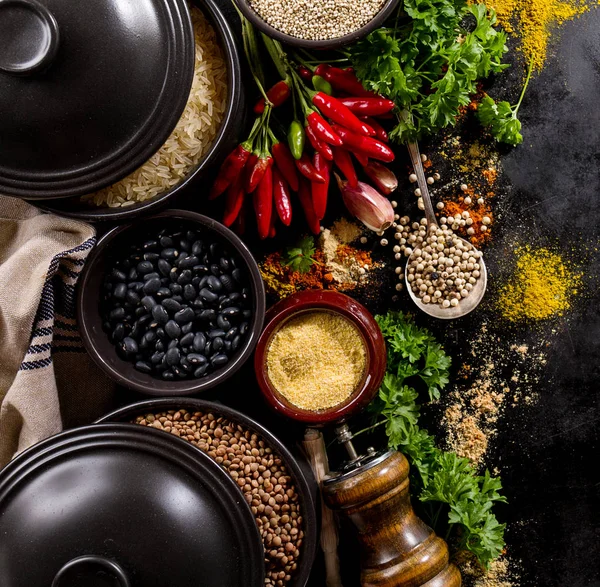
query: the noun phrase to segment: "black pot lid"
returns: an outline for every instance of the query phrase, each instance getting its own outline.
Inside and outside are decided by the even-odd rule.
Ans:
[[[251,511],[233,480],[209,457],[186,442],[162,432],[129,424],[101,424],[62,433],[36,445],[12,461],[0,474],[0,586],[7,587],[159,587],[179,585],[201,585],[205,587],[261,587],[264,581],[263,545]]]
[[[194,72],[194,39],[191,21],[185,0],[96,0],[89,2],[58,0],[0,0],[0,192],[33,199],[75,196],[93,192],[120,180],[147,161],[162,145],[176,126],[188,99]]]

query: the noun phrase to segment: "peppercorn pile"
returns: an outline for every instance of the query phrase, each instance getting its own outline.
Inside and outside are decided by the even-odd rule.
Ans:
[[[281,459],[264,440],[247,428],[217,414],[198,412],[191,413],[184,409],[137,416],[134,423],[159,429],[170,433],[191,443],[207,454],[227,471],[240,488],[254,515],[265,547],[266,586],[282,587],[290,581],[298,565],[304,534],[302,527],[303,522],[297,493],[293,481]]]
[[[247,336],[252,315],[252,299],[240,259],[210,237],[201,233],[194,224],[162,229],[155,233],[151,232],[130,245],[123,256],[115,260],[109,268],[104,281],[104,295],[101,305],[103,327],[122,358],[133,363],[137,370],[167,380],[203,377],[225,365],[241,346]]]
[[[429,233],[419,246],[415,248],[409,263],[407,279],[413,291],[425,304],[433,303],[445,308],[458,306],[460,300],[467,297],[473,289],[480,276],[480,264],[481,252],[476,250],[465,241],[454,236],[452,231],[443,223],[438,229]]]
[[[393,220],[393,210],[386,196],[397,187],[396,176],[380,162],[390,163],[396,157],[387,143],[387,133],[375,118],[388,115],[395,107],[394,103],[364,89],[351,68],[343,69],[324,64],[314,67],[297,55],[286,53],[280,43],[262,35],[263,45],[282,79],[266,91],[257,34],[251,24],[242,17],[244,47],[253,77],[263,97],[255,105],[254,111],[257,116],[249,135],[224,161],[210,192],[210,200],[226,194],[223,223],[243,234],[246,227],[246,200],[251,196],[259,238],[275,237],[278,223],[288,227],[292,221],[292,195],[296,193],[309,228],[316,236],[320,231],[320,223],[326,212],[331,176],[335,175],[344,203],[350,212],[372,230],[380,231],[390,226]],[[273,130],[272,118],[281,116],[285,110],[275,110],[291,98],[291,121],[288,125],[287,141],[280,141]],[[359,163],[363,173],[378,189],[360,180],[353,160]],[[343,177],[333,172],[334,165]]]

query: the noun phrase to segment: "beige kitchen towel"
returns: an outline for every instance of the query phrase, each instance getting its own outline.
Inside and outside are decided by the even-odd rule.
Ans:
[[[70,414],[72,421],[77,421],[78,415],[72,412],[83,411],[79,419],[86,422],[86,413],[101,413],[110,385],[92,364],[81,343],[75,319],[75,286],[88,254],[95,244],[95,230],[87,224],[45,213],[20,200],[0,195],[0,467],[7,463],[15,454],[62,429],[61,408]]]

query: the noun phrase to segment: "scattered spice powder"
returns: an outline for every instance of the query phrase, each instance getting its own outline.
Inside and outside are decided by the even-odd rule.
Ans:
[[[520,578],[516,563],[503,556],[491,562],[488,570],[483,569],[477,562],[474,556],[467,551],[461,551],[456,557],[455,562],[458,566],[461,572],[465,584],[475,587],[519,587],[520,583]]]
[[[354,223],[342,218],[334,223],[331,228],[323,230],[319,238],[319,245],[324,254],[326,267],[335,282],[340,285],[355,284],[365,278],[365,266],[370,267],[372,263],[370,254],[349,245],[360,237],[362,230]]]
[[[488,204],[465,204],[464,198],[460,198],[461,202],[457,202],[451,201],[446,203],[444,208],[442,209],[441,214],[449,219],[457,214],[462,216],[463,212],[468,211],[472,224],[464,226],[459,226],[456,230],[460,236],[468,240],[477,248],[489,241],[491,234],[491,228],[494,219],[492,210]],[[481,229],[485,226],[485,230]]]
[[[446,442],[449,448],[460,456],[468,459],[477,467],[481,467],[490,444],[497,432],[497,424],[508,406],[513,407],[523,400],[525,404],[532,404],[535,398],[533,391],[540,379],[546,364],[546,352],[540,348],[532,348],[525,344],[512,344],[508,346],[505,338],[489,330],[484,323],[476,339],[472,340],[468,349],[469,355],[458,372],[458,379],[466,382],[457,384],[449,397],[450,402],[445,410],[442,423],[446,430]],[[539,345],[544,348],[546,343],[540,341]]]
[[[298,291],[306,289],[325,289],[327,283],[325,267],[325,259],[322,250],[316,250],[314,257],[315,262],[311,267],[310,271],[303,273],[293,270],[283,264],[283,258],[281,253],[277,252],[270,254],[261,262],[259,266],[265,286],[267,292],[274,295],[279,298],[283,298]]]
[[[451,218],[457,215],[462,217],[454,231],[478,248],[490,241],[494,216],[491,204],[496,195],[496,185],[499,174],[499,156],[495,145],[477,141],[470,143],[464,142],[457,129],[450,129],[445,131],[441,142],[438,162],[443,169],[437,176],[445,179],[440,185],[432,188],[432,196],[437,202],[437,215],[441,222],[445,217],[451,226]]]
[[[516,267],[513,275],[501,289],[498,301],[498,305],[503,317],[512,322],[518,322],[530,320],[542,320],[563,315],[571,306],[572,297],[576,295],[581,283],[582,275],[574,269],[570,268],[560,255],[545,248],[534,248],[528,245],[516,249]]]
[[[521,38],[521,50],[527,59],[532,59],[534,68],[539,70],[543,67],[547,54],[550,37],[557,27],[567,21],[578,17],[589,10],[590,3],[579,0],[491,0],[487,5],[496,10],[498,23],[508,32]]]
[[[330,408],[343,402],[353,393],[363,376],[366,364],[366,352],[362,336],[356,327],[347,319],[341,315],[325,311],[312,311],[288,320],[274,335],[267,352],[266,362],[269,379],[275,388],[291,403],[303,409],[314,411]]]
[[[370,252],[357,248],[351,244],[361,236],[363,231],[358,225],[343,218],[334,223],[331,228],[323,231],[317,241],[317,248],[313,257],[314,263],[306,274],[295,271],[283,264],[283,256],[279,251],[268,255],[259,265],[261,273],[267,292],[281,298],[305,289],[332,289],[340,291],[350,291],[361,285],[368,284],[370,271],[382,265],[373,261]]]

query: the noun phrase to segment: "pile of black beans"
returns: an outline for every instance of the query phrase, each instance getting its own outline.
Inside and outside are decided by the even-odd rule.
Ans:
[[[152,234],[142,235],[138,243],[131,244],[109,264],[104,282],[100,308],[104,328],[122,358],[134,363],[136,370],[167,380],[203,377],[227,364],[248,336],[252,314],[252,296],[241,257],[232,253],[212,236],[195,225],[178,225],[171,228],[158,229]]]

